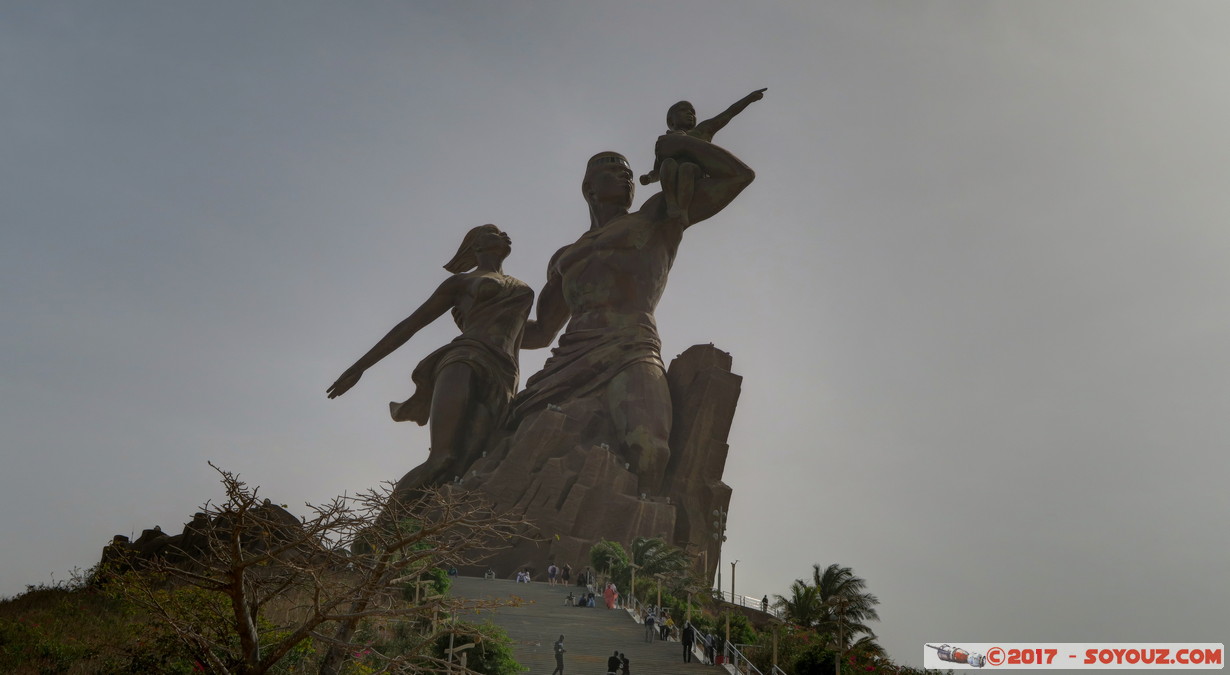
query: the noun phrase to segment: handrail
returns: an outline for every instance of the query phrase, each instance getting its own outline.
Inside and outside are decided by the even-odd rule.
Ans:
[[[779,619],[784,619],[784,611],[770,603],[766,607],[763,598],[758,598],[737,594],[733,595],[728,592],[715,589],[713,591],[715,597],[724,602],[766,613],[771,615]]]
[[[741,651],[733,644],[726,642],[723,649],[723,665],[731,675],[763,675],[763,673],[743,655]]]
[[[643,618],[645,614],[645,609],[642,603],[633,595],[628,597],[628,601],[624,603],[624,607],[637,623],[643,623]]]
[[[647,611],[647,607],[633,596],[630,603],[625,603],[625,608],[634,619],[636,621],[643,624],[645,615]],[[671,641],[682,642],[682,626],[676,623],[669,627],[667,640]],[[655,631],[660,631],[660,625],[655,625]]]

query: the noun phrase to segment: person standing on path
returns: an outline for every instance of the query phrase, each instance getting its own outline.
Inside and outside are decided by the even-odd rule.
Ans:
[[[688,621],[682,631],[683,661],[686,663],[690,663],[692,659],[692,652],[696,637],[696,632],[693,626]]]
[[[655,617],[652,610],[646,614],[644,622],[645,628],[645,642],[651,642],[654,640],[654,633]]]
[[[608,657],[607,666],[607,675],[618,675],[621,665],[620,653],[616,650],[611,657]]]
[[[560,634],[559,638],[553,645],[556,663],[556,668],[552,671],[552,675],[559,673],[559,675],[564,675],[564,654],[566,650],[564,648],[564,635]]]

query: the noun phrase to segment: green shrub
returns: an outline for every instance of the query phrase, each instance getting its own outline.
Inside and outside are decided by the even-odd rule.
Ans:
[[[503,629],[489,622],[477,624],[463,622],[456,625],[456,632],[451,635],[446,633],[438,637],[435,644],[434,656],[446,659],[451,637],[453,645],[462,645],[473,642],[475,646],[465,651],[467,668],[485,675],[516,675],[528,669],[521,666],[513,657],[511,640]]]
[[[834,675],[836,671],[837,654],[819,644],[814,644],[800,654],[794,663],[794,675]]]

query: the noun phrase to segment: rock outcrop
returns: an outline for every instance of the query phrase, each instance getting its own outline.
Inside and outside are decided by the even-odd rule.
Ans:
[[[726,442],[743,378],[730,372],[732,357],[710,345],[696,345],[675,359],[668,370],[673,409],[673,427],[664,496],[638,494],[638,479],[614,446],[606,411],[595,396],[552,405],[528,415],[510,435],[497,440],[491,449],[468,469],[461,482],[463,488],[482,492],[498,509],[523,515],[538,527],[544,542],[523,542],[498,553],[482,566],[510,579],[521,568],[544,569],[549,562],[585,567],[590,546],[604,539],[628,545],[638,537],[658,537],[696,554],[697,571],[712,579],[721,544],[713,535],[711,511],[728,508],[731,490],[721,479],[728,449]]]
[[[135,542],[123,535],[115,535],[111,543],[104,547],[100,562],[98,579],[103,582],[110,576],[143,567],[146,563],[158,559],[177,566],[209,562],[216,546],[228,539],[234,530],[232,514],[221,514],[212,518],[198,511],[180,534],[168,535],[158,526],[143,531]],[[281,545],[290,544],[303,540],[304,534],[300,520],[281,507],[266,499],[245,516],[248,526],[240,533],[243,549],[251,553],[260,553]],[[290,549],[285,555],[292,557],[299,553]]]

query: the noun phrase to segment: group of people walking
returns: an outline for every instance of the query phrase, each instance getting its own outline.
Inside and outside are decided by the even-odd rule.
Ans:
[[[551,563],[547,568],[548,584],[553,585],[558,583],[566,585],[570,582],[571,574],[572,570],[571,566],[566,564],[563,568],[558,567],[555,563]]]
[[[573,579],[573,568],[567,564],[561,567],[552,562],[548,564],[545,571],[549,585],[569,585]],[[533,568],[525,567],[516,571],[515,580],[519,583],[532,583],[538,574]],[[595,578],[594,572],[587,568],[580,573],[576,580],[578,586],[592,586]],[[493,579],[498,576],[494,570],[488,569],[483,576],[488,579]]]
[[[683,662],[688,663],[693,661],[694,650],[698,643],[704,648],[704,657],[701,662],[711,665],[716,662],[716,647],[718,643],[716,636],[700,632],[689,622],[685,621],[679,636],[683,649]],[[657,640],[669,640],[674,623],[666,608],[648,607],[643,618],[645,629],[645,638],[648,643]],[[629,675],[629,660],[625,654],[615,650],[607,660],[607,675]],[[564,644],[565,637],[561,634],[553,646],[556,666],[551,675],[563,675],[565,649]],[[614,587],[612,583],[608,588]]]
[[[673,623],[666,608],[655,608],[650,606],[646,608],[643,620],[645,627],[645,636],[646,642],[651,642],[657,637],[662,640],[668,640]]]
[[[616,650],[612,654],[607,660],[607,675],[629,675],[630,662],[626,655]],[[565,636],[561,634],[553,646],[556,663],[556,668],[552,671],[551,675],[563,675],[564,671],[564,667],[563,656],[566,651],[564,647]]]
[[[691,662],[695,648],[698,643],[704,648],[705,657],[704,662],[712,665],[716,660],[716,654],[717,638],[710,634],[705,634],[699,631],[689,622],[685,621],[684,625],[679,634],[680,641],[683,647],[683,661],[687,663]],[[674,622],[666,608],[655,608],[651,606],[646,609],[643,621],[645,628],[645,642],[651,642],[657,639],[665,641],[669,639],[675,626]]]
[[[675,632],[677,625],[666,607],[650,606],[645,607],[642,619],[645,629],[645,642],[652,642],[657,640],[666,641],[676,634],[683,648],[683,662],[688,663],[693,661],[695,649],[699,646],[702,650],[701,662],[710,666],[717,662],[716,652],[721,643],[715,635],[702,632],[688,621],[684,621],[682,628]],[[601,589],[601,595],[592,583],[587,588],[587,592],[575,597],[570,591],[563,604],[570,606],[595,607],[595,597],[609,609],[617,609],[620,604],[620,596],[617,588],[613,582],[607,582]],[[607,660],[607,675],[629,675],[629,661],[626,655],[616,650]],[[552,675],[563,675],[564,636],[560,635],[554,646],[556,668]],[[557,579],[556,565],[552,564],[547,568],[548,580]],[[590,580],[590,572],[586,569],[578,580],[579,584]]]

